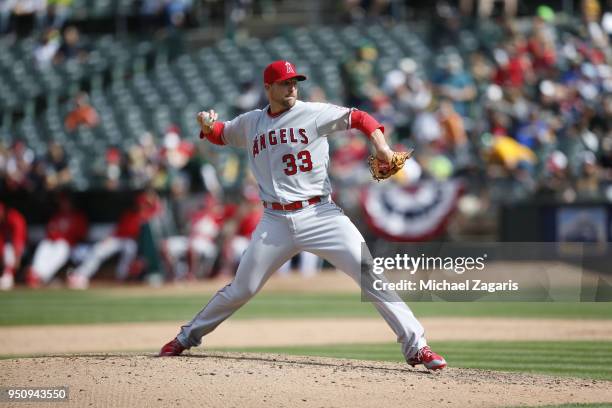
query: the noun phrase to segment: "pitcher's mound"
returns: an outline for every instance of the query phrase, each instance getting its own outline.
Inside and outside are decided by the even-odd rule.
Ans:
[[[384,407],[399,406],[422,407],[504,407],[518,405],[538,405],[573,402],[612,402],[612,388],[610,382],[468,369],[449,368],[439,373],[430,373],[421,368],[412,368],[404,364],[312,357],[303,357],[269,354],[207,352],[202,354],[187,354],[181,357],[161,358],[143,354],[113,354],[58,356],[0,360],[0,383],[4,386],[29,387],[56,386],[69,386],[69,402],[61,407],[107,406],[112,407],[198,407]],[[19,403],[20,407],[39,406],[38,403]]]

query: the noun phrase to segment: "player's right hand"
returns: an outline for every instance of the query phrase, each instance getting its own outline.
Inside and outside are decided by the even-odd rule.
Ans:
[[[197,115],[197,121],[200,126],[203,133],[207,134],[212,132],[215,121],[218,119],[218,114],[212,109],[211,110],[199,112]]]

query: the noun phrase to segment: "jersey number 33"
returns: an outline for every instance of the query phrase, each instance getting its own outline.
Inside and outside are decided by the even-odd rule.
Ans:
[[[287,154],[282,157],[283,162],[286,166],[284,170],[285,174],[291,176],[297,173],[298,169],[302,172],[308,172],[312,170],[313,166],[310,153],[307,149],[299,152],[295,155],[291,154]]]

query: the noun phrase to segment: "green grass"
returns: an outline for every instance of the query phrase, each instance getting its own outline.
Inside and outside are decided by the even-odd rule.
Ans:
[[[445,357],[451,367],[471,368],[504,371],[511,371],[608,380],[612,380],[612,342],[544,341],[539,342],[529,341],[488,342],[480,341],[442,341],[432,343],[432,348]],[[274,347],[227,349],[223,350],[253,352],[263,352],[369,360],[400,362],[404,361],[397,343],[385,343],[368,345],[356,344],[312,346]]]
[[[0,326],[16,325],[69,324],[108,323],[113,322],[178,321],[190,320],[210,299],[209,295],[197,296],[138,296],[106,290],[94,290],[79,292],[64,290],[34,291],[19,290],[0,294]],[[257,296],[233,317],[241,319],[260,318],[318,317],[323,318],[373,317],[378,315],[371,305],[360,300],[359,294],[323,294],[263,293]],[[610,303],[522,303],[518,302],[480,303],[461,303],[424,302],[409,304],[418,317],[441,316],[470,317],[529,317],[597,319],[612,319],[612,308]]]

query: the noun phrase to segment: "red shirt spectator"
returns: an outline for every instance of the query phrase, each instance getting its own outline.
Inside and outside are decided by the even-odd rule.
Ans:
[[[135,200],[136,207],[125,210],[120,217],[113,235],[119,238],[130,238],[136,240],[139,235],[140,227],[147,222],[162,212],[162,205],[157,194],[153,191],[145,191],[137,196]]]
[[[494,75],[494,82],[498,85],[502,86],[523,87],[528,72],[531,68],[529,61],[519,55],[515,54],[510,57],[505,65],[498,67],[498,68]]]
[[[161,213],[163,209],[162,204],[158,196],[155,192],[151,190],[152,191],[146,191],[138,195],[136,199],[137,204],[142,217],[145,222],[150,220],[155,217]]]
[[[27,227],[25,219],[21,213],[14,209],[6,207],[7,206],[0,202],[0,247],[3,248],[6,243],[11,243],[13,247],[16,260],[20,259],[25,248],[27,235]]]
[[[144,221],[142,213],[137,209],[128,209],[122,213],[114,231],[113,236],[120,238],[127,238],[136,240],[139,236],[140,228]]]
[[[208,209],[205,209],[194,214],[191,221],[190,235],[190,239],[194,239],[201,238],[209,240],[214,240],[218,235],[223,224],[223,218],[219,212],[212,211]]]
[[[76,97],[75,102],[75,107],[67,116],[65,120],[65,127],[67,131],[71,132],[75,130],[80,126],[83,125],[88,128],[92,128],[98,125],[99,121],[99,117],[96,111],[88,102],[87,94],[83,93],[79,93]]]
[[[237,233],[239,235],[250,239],[252,234],[258,225],[262,215],[263,211],[263,207],[259,206],[254,206],[245,213],[239,222]]]
[[[87,233],[88,227],[88,222],[85,214],[81,211],[74,209],[67,209],[65,210],[61,210],[52,216],[47,225],[47,237],[51,240],[58,240],[62,239],[67,241],[72,246],[84,239]]]
[[[532,57],[534,70],[537,72],[545,72],[550,69],[553,68],[556,63],[556,51],[553,44],[537,36],[533,36],[528,43],[528,50]]]

